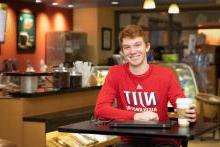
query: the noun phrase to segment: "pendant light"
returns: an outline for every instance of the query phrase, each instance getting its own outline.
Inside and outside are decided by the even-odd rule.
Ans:
[[[169,14],[178,14],[180,12],[179,7],[176,3],[171,3],[173,4],[170,4],[168,11]]]
[[[146,9],[155,9],[156,7],[154,0],[145,0],[144,3],[143,8]]]

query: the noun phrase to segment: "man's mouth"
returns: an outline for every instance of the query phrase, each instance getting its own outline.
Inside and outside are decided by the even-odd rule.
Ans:
[[[140,58],[140,56],[138,55],[134,56],[131,56],[130,59],[132,60],[136,60]]]

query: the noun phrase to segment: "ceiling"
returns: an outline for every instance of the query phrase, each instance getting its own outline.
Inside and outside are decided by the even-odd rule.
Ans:
[[[111,2],[114,1],[118,1],[119,3],[119,5],[115,5],[115,7],[132,6],[138,6],[142,7],[144,0],[42,0],[42,3],[47,5],[51,5],[52,2],[57,2],[59,3],[59,7],[67,7],[68,4],[73,4],[75,8],[84,7],[101,7],[112,6]],[[179,4],[184,4],[188,5],[197,4],[205,4],[203,5],[210,4],[215,5],[217,1],[220,3],[220,0],[155,0],[156,5],[165,5],[169,4],[173,2],[177,2]],[[36,0],[22,0],[20,1],[25,1],[35,3]]]

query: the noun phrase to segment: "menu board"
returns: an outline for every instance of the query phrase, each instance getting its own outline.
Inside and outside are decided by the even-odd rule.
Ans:
[[[17,49],[18,53],[33,53],[35,50],[36,35],[35,34],[35,18],[34,14],[31,13],[21,12],[18,15],[18,20],[17,41]]]
[[[0,4],[0,21],[1,19],[0,24],[0,42],[4,42],[5,36],[6,22],[7,10],[6,12],[7,6],[8,5],[1,3]]]

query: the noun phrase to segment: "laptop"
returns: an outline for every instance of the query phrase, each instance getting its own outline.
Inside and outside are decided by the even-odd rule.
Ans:
[[[147,128],[162,129],[169,129],[173,126],[172,125],[171,121],[166,121],[162,122],[156,121],[142,121],[132,120],[134,121],[130,120],[132,121],[113,121],[109,123],[110,127],[115,128]]]

